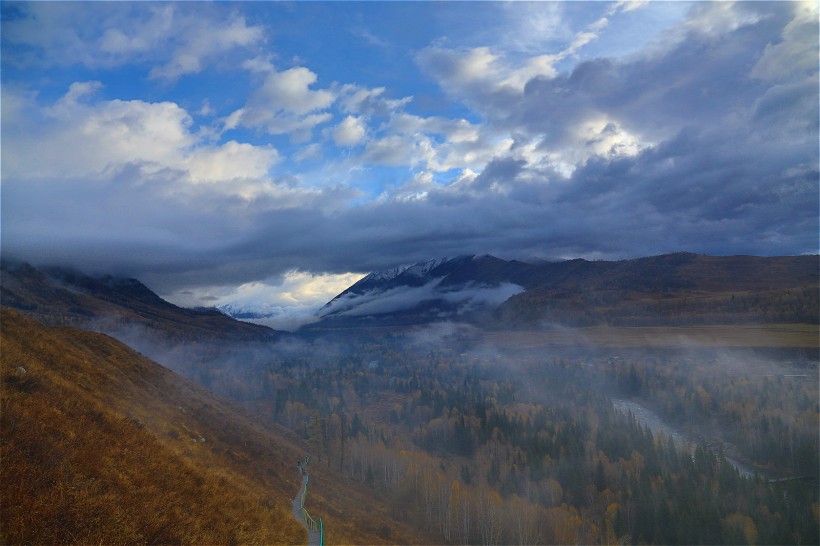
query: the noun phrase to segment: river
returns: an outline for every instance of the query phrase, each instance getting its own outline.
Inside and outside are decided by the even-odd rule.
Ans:
[[[615,409],[627,415],[631,412],[639,423],[648,427],[654,434],[661,432],[672,438],[677,446],[685,446],[693,453],[697,443],[669,425],[665,422],[656,414],[649,409],[633,401],[613,398],[611,401]],[[754,471],[750,468],[742,463],[724,454],[724,459],[737,469],[741,476],[749,478],[754,476]]]

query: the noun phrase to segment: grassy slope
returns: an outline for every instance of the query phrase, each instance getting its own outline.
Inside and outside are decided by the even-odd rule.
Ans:
[[[283,469],[284,456],[242,449],[237,434],[253,436],[265,433],[248,427],[222,402],[107,336],[65,328],[47,328],[4,309],[2,316],[2,482],[3,543],[126,542],[173,543],[303,543],[306,533],[291,516],[287,495],[298,488],[297,480]],[[266,468],[264,478],[246,471],[250,463]]]
[[[232,543],[297,544],[306,542],[306,532],[290,515],[290,501],[300,486],[294,460],[304,454],[305,444],[283,428],[261,423],[259,417],[223,400],[154,363],[108,336],[67,328],[47,327],[3,308],[0,400],[2,413],[0,453],[0,542],[4,543],[176,543],[227,544]],[[329,469],[315,467],[307,504],[312,514],[324,518],[329,543],[385,543],[384,527],[391,529],[390,542],[425,542],[411,529],[369,511],[373,500],[365,489],[335,477]]]

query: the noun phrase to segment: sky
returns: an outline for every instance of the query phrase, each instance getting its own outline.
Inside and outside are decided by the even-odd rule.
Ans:
[[[303,323],[324,303],[370,271],[447,256],[488,253],[506,259],[619,259],[681,251],[721,255],[788,255],[818,252],[818,11],[817,2],[180,2],[2,2],[0,229],[3,257],[136,277],[169,301],[186,306],[230,304],[265,309],[277,315],[273,327]]]

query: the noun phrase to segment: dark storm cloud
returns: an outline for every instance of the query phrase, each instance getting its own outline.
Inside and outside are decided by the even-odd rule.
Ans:
[[[756,64],[768,46],[783,41],[783,29],[792,19],[794,6],[784,3],[778,6],[767,4],[764,13],[756,14],[758,8],[752,4],[733,4],[739,29],[725,32],[707,32],[693,25],[667,44],[657,44],[636,57],[624,59],[597,59],[581,63],[570,73],[551,78],[536,78],[527,83],[521,102],[493,105],[493,113],[519,130],[523,128],[552,142],[592,113],[605,113],[629,129],[638,130],[650,137],[668,137],[684,125],[726,123],[728,116],[748,109],[773,84],[752,76]],[[721,6],[710,3],[693,7],[692,19],[710,19],[710,11],[724,11]],[[784,77],[801,79],[807,75],[802,62],[785,53],[780,62],[794,62],[796,72]],[[811,30],[811,22],[801,24]],[[813,38],[817,38],[816,23]],[[809,75],[816,75],[816,67]]]

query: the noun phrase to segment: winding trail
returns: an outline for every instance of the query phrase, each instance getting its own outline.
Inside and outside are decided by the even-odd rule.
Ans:
[[[308,530],[308,546],[323,546],[323,531],[321,518],[317,521],[312,518],[304,508],[304,504],[308,485],[309,476],[305,468],[310,458],[309,456],[304,463],[299,462],[298,464],[302,478],[302,485],[297,495],[293,500],[293,516]]]

